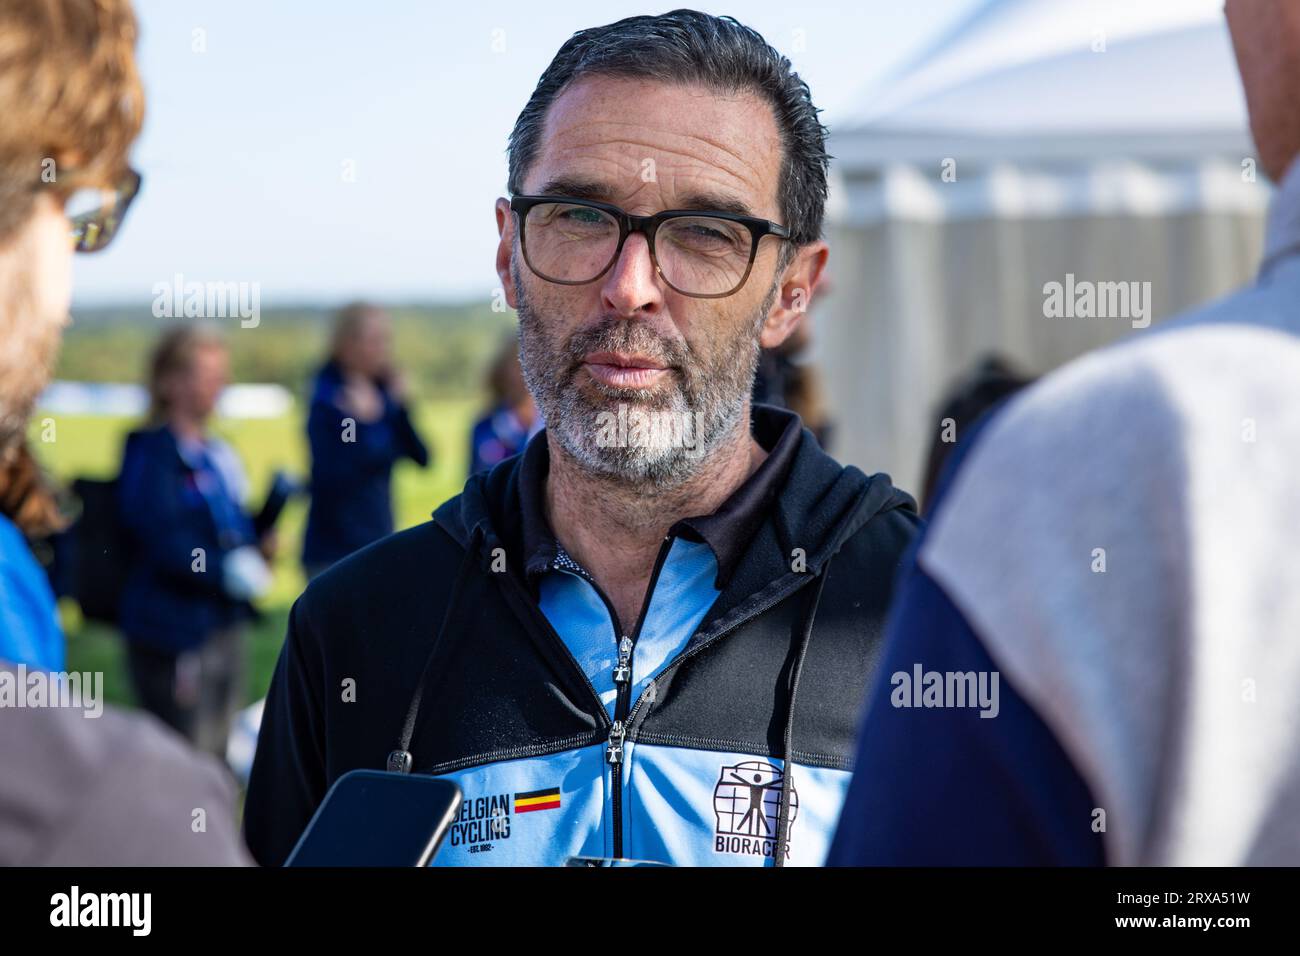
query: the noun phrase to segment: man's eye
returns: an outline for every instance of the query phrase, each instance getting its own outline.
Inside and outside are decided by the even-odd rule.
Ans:
[[[597,210],[588,208],[574,207],[562,212],[559,217],[562,221],[575,225],[597,225],[606,222],[605,217]]]
[[[703,226],[693,226],[690,231],[699,239],[713,241],[723,241],[728,242],[732,241],[732,237],[716,229]]]
[[[685,221],[673,232],[676,241],[694,248],[720,250],[739,246],[739,239],[732,230],[709,223],[694,221]]]

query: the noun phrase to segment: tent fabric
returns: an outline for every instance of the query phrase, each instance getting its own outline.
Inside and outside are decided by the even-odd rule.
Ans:
[[[1144,331],[1140,316],[1054,318],[1045,306],[1049,282],[1149,283],[1152,324],[1248,282],[1259,261],[1269,191],[1254,161],[1241,93],[1218,0],[1112,4],[1109,0],[1004,0],[989,5],[832,129],[833,176],[828,218],[830,296],[813,311],[813,360],[824,374],[838,458],[870,471],[887,470],[900,486],[915,490],[938,423],[936,410],[944,393],[984,355],[998,353],[1032,374],[1042,374],[1089,349]],[[1105,52],[1092,52],[1097,30],[1105,34]]]

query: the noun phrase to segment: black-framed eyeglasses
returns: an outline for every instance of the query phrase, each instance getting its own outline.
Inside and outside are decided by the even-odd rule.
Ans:
[[[785,241],[791,238],[787,228],[768,220],[730,213],[693,210],[665,210],[650,216],[633,216],[613,204],[559,196],[514,196],[509,207],[519,217],[521,246],[526,264],[538,277],[557,284],[578,285],[593,282],[605,274],[616,262],[630,233],[644,234],[656,272],[669,287],[682,294],[702,298],[721,298],[738,292],[750,275],[761,238],[771,235]]]
[[[128,168],[112,188],[79,188],[66,195],[64,210],[71,223],[70,240],[74,252],[88,253],[101,251],[109,245],[117,233],[129,207],[139,191],[143,179],[137,171]]]

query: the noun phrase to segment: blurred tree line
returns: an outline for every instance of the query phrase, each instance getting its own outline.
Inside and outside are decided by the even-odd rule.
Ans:
[[[484,372],[504,338],[514,334],[515,316],[512,311],[494,312],[488,304],[473,303],[441,305],[388,305],[394,328],[394,351],[411,387],[424,398],[462,398],[482,395]],[[210,320],[225,330],[230,347],[234,382],[279,383],[302,397],[315,370],[323,362],[328,346],[334,308],[304,306],[285,308],[263,308],[256,327],[242,328],[238,317]],[[73,308],[73,324],[67,329],[55,376],[62,380],[108,382],[143,382],[150,349],[162,328],[196,319],[157,319],[147,304],[138,308],[118,307]]]

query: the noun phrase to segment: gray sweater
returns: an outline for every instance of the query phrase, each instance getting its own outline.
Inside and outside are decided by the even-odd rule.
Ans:
[[[68,707],[7,707],[0,712],[0,866],[47,865],[76,866],[251,865],[234,820],[236,788],[229,774],[214,758],[194,752],[183,739],[149,715],[104,707],[99,717],[86,716],[84,710]],[[0,670],[16,674],[11,664],[0,664]]]
[[[1257,283],[1199,312],[1073,362],[1014,401],[990,425],[957,477],[918,560],[961,610],[1001,669],[1052,730],[1107,815],[1106,858],[1117,864],[1300,864],[1300,319],[1300,163],[1282,182],[1272,210],[1264,265]]]

